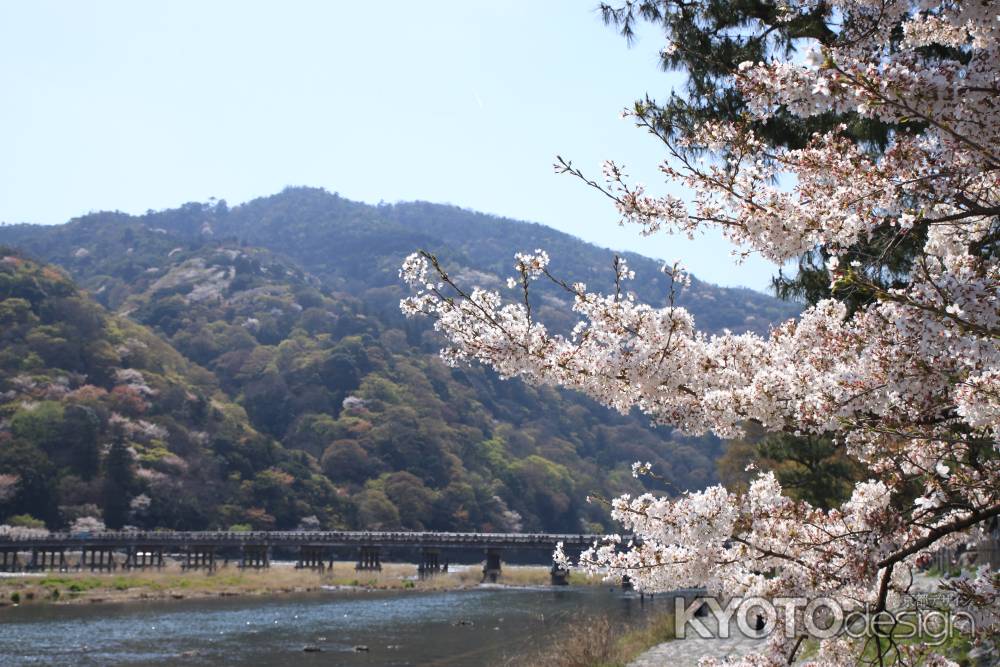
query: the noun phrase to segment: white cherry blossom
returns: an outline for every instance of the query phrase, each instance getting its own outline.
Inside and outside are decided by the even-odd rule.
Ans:
[[[649,234],[662,230],[690,234],[708,225],[720,228],[729,239],[779,263],[822,248],[837,290],[864,290],[873,299],[853,313],[838,299],[825,299],[764,335],[703,333],[685,307],[639,304],[622,291],[622,283],[636,277],[623,262],[616,264],[614,293],[604,294],[562,281],[548,272],[549,256],[540,250],[514,258],[521,299],[507,302],[497,292],[457,285],[431,254],[418,252],[406,259],[400,274],[415,292],[401,303],[406,315],[428,314],[449,343],[442,356],[450,363],[482,362],[507,377],[577,389],[622,412],[635,409],[686,432],[736,436],[750,420],[772,431],[833,434],[869,474],[843,506],[826,511],[789,498],[771,473],[761,472],[743,494],[717,486],[672,497],[622,496],[610,506],[623,531],[583,554],[580,565],[594,572],[626,575],[642,590],[702,585],[727,595],[831,597],[880,610],[907,600],[912,574],[935,550],[975,540],[986,523],[1000,514],[1000,249],[1000,12],[995,2],[831,0],[838,39],[804,63],[789,59],[741,64],[734,76],[757,121],[765,121],[780,107],[800,116],[852,112],[900,127],[877,156],[847,138],[841,127],[815,137],[802,149],[773,148],[756,137],[749,123],[707,122],[677,139],[661,136],[672,159],[660,166],[664,177],[688,188],[691,198],[650,195],[613,161],[603,165],[603,183],[586,180],[612,197],[622,220]],[[909,275],[897,286],[882,288],[859,263],[840,262],[843,252],[878,232],[923,243]],[[569,293],[578,322],[569,336],[551,332],[531,314],[530,284],[549,279]],[[865,641],[838,637],[821,641],[809,664],[854,664],[867,649]],[[999,608],[998,577],[985,573],[960,591],[969,605]],[[765,650],[740,664],[784,665],[798,644],[776,632]],[[895,647],[897,657],[946,665],[926,647]],[[627,112],[639,126],[656,132],[647,110],[640,106]],[[812,0],[791,0],[783,6],[790,13],[809,10]],[[714,159],[691,162],[683,149],[701,149]],[[557,170],[586,177],[560,158]],[[681,289],[684,273],[669,269]]]

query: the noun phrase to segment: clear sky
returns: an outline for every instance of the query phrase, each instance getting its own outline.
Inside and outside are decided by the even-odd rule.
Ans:
[[[757,257],[738,267],[729,256],[730,246],[713,233],[690,242],[677,236],[640,237],[635,228],[620,228],[610,202],[571,177],[554,175],[552,164],[557,153],[597,176],[603,159],[616,158],[654,193],[663,187],[654,167],[664,156],[654,140],[618,117],[622,108],[647,92],[661,98],[679,78],[659,71],[656,55],[662,43],[651,29],[631,48],[599,19],[595,0],[479,1],[220,1],[119,2],[87,0],[0,2],[0,221],[57,223],[89,211],[112,209],[135,213],[218,197],[232,205],[294,185],[319,186],[365,202],[419,200],[447,203],[550,225],[598,244],[668,260],[680,259],[700,278],[720,284],[765,288],[775,268]]]

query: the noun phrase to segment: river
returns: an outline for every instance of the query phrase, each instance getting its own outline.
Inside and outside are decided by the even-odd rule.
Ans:
[[[4,665],[73,665],[214,665],[261,666],[282,665],[395,666],[414,665],[467,667],[499,665],[505,657],[521,654],[558,633],[560,628],[583,616],[605,614],[620,620],[634,619],[654,609],[667,610],[667,600],[641,603],[637,596],[598,586],[536,589],[488,587],[434,593],[338,591],[268,598],[237,598],[88,605],[31,605],[0,609],[0,663]],[[308,645],[319,652],[303,652]]]

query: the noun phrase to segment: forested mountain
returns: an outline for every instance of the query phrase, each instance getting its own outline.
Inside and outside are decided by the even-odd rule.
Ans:
[[[62,271],[26,259],[0,246],[0,511],[4,516],[28,514],[55,527],[80,516],[103,515],[109,525],[200,527],[215,522],[261,522],[267,514],[289,521],[304,513],[339,518],[344,506],[334,487],[306,455],[286,450],[251,427],[244,411],[221,392],[213,375],[184,358],[148,328],[108,312],[79,291]]]
[[[313,514],[326,526],[520,530],[580,530],[607,526],[604,508],[583,502],[588,494],[608,495],[639,488],[628,472],[633,460],[652,461],[669,490],[701,487],[712,481],[720,443],[712,438],[686,439],[665,429],[650,429],[638,416],[621,416],[569,392],[501,381],[480,367],[448,369],[435,357],[439,341],[425,322],[405,321],[397,309],[402,290],[396,273],[403,257],[420,246],[439,253],[453,272],[474,283],[498,285],[509,273],[514,251],[543,247],[551,252],[556,273],[596,286],[610,283],[611,253],[545,227],[432,204],[364,205],[319,190],[299,188],[232,208],[221,202],[131,216],[118,213],[91,214],[57,227],[22,225],[0,227],[0,240],[27,256],[62,266],[88,293],[79,293],[63,275],[9,253],[10,262],[52,275],[99,319],[136,332],[177,370],[171,380],[198,388],[244,435],[215,438],[212,424],[181,424],[174,429],[209,434],[159,442],[160,453],[199,471],[176,483],[189,485],[191,509],[182,515],[151,509],[168,503],[134,480],[122,495],[148,497],[147,525],[291,527]],[[115,373],[163,373],[126,357],[115,358],[102,376],[47,352],[45,336],[58,335],[89,346],[106,338],[108,326],[79,331],[73,314],[31,303],[33,316],[11,340],[0,379],[0,435],[48,470],[53,491],[44,519],[56,524],[105,497],[76,488],[104,484],[112,444],[123,441],[134,469],[147,476],[144,443],[118,422],[139,419],[107,403],[86,465],[70,457],[71,439],[18,431],[25,410],[75,410],[72,394],[92,384],[111,395],[119,391]],[[723,289],[695,281],[681,299],[708,328],[764,331],[770,323],[794,314],[795,308],[748,290]],[[667,285],[655,261],[628,254],[640,297],[655,302],[666,297]],[[569,327],[563,309],[548,307],[566,299],[557,289],[542,288],[541,314],[557,327]],[[158,405],[159,389],[141,419],[184,421],[183,406]],[[28,511],[22,479],[14,496],[0,499],[0,517]],[[25,383],[48,384],[70,378],[66,395],[30,394],[19,388]],[[265,450],[233,465],[233,444],[245,441]],[[0,446],[0,475],[17,475],[18,462],[5,459],[6,444]],[[12,296],[0,291],[0,308],[19,308]]]

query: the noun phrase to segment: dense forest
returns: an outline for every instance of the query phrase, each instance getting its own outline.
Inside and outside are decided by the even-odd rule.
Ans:
[[[653,429],[637,415],[618,415],[572,393],[502,380],[480,367],[448,368],[435,355],[440,342],[426,322],[405,320],[399,313],[401,259],[418,247],[436,251],[456,276],[487,286],[500,286],[515,251],[543,246],[553,254],[555,272],[593,286],[610,285],[612,253],[545,227],[424,203],[368,206],[316,189],[297,188],[231,208],[221,201],[135,216],[118,213],[93,213],[60,226],[0,226],[0,297],[0,520],[27,513],[55,528],[79,516],[100,513],[111,526],[289,528],[304,524],[331,527],[504,530],[597,530],[609,526],[605,508],[586,499],[642,489],[629,473],[632,461],[650,461],[661,477],[660,490],[675,492],[712,483],[722,443],[710,437],[687,438],[663,428]],[[761,331],[796,312],[795,307],[748,290],[726,289],[695,281],[680,299],[706,328]],[[641,299],[665,300],[669,289],[656,261],[627,254]],[[539,313],[554,327],[569,328],[558,306],[566,295],[547,287],[540,292]]]
[[[109,525],[198,527],[221,522],[261,522],[268,514],[289,521],[305,513],[339,517],[345,507],[334,486],[305,454],[286,450],[251,426],[244,410],[226,397],[213,375],[187,360],[146,327],[108,312],[80,291],[62,271],[29,260],[8,249],[0,248],[0,507],[6,517],[29,515],[54,527],[83,516],[103,516]]]

